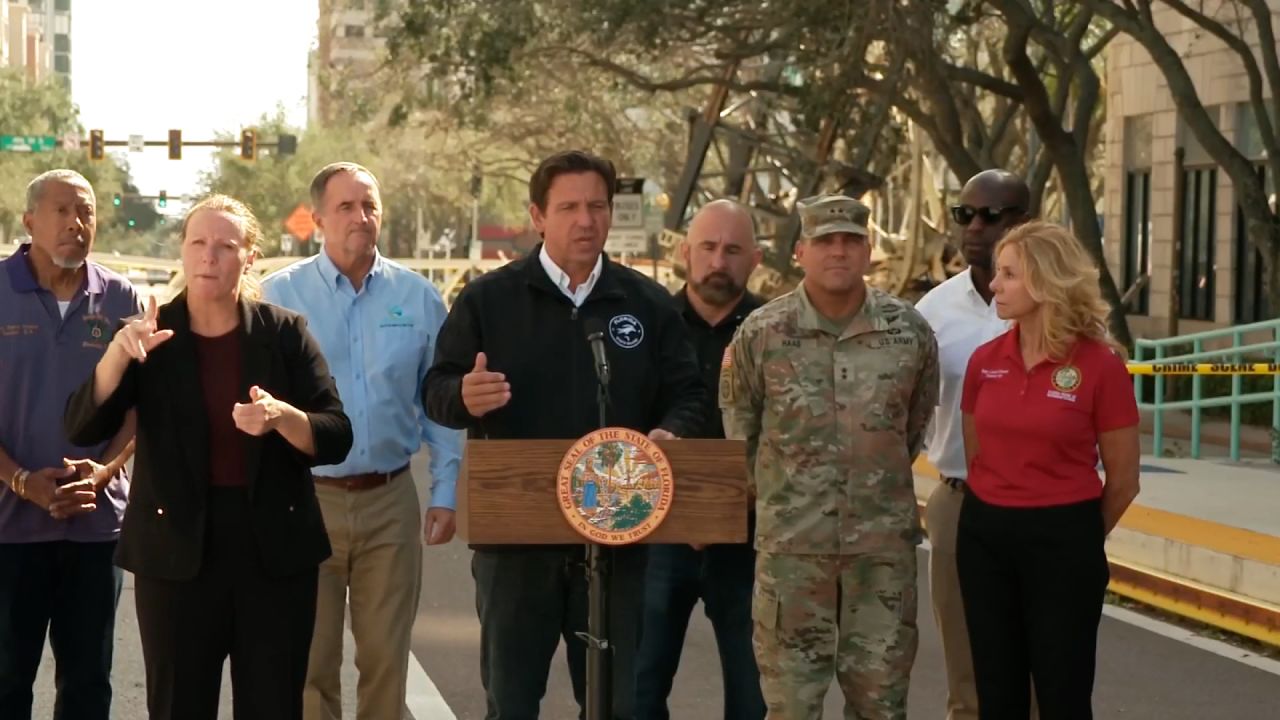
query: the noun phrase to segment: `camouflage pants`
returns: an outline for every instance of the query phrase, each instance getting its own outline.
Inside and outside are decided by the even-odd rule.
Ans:
[[[909,677],[917,649],[917,559],[914,547],[900,552],[862,555],[796,555],[759,553],[752,611],[754,624],[753,641],[769,720],[821,720],[824,699],[834,674],[844,694],[846,720],[905,720]]]

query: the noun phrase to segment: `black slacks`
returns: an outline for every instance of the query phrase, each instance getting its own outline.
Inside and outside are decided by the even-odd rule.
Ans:
[[[1095,673],[1097,632],[1109,573],[1104,547],[1104,534],[1100,500],[1032,509],[992,506],[968,491],[962,503],[957,536],[957,565],[975,671],[980,717],[984,720],[1027,720],[1030,710],[1028,675],[1034,684],[1041,720],[1087,720],[1092,718],[1091,699]]]
[[[580,707],[580,718],[585,710],[586,643],[577,635],[588,630],[588,578],[581,548],[558,549],[505,551],[476,550],[471,564],[476,586],[476,604],[481,627],[481,680],[487,694],[486,720],[537,720],[553,656],[562,638],[565,642],[567,662],[575,697]],[[612,573],[609,584],[609,629],[612,652],[613,717],[617,720],[631,720],[635,711],[635,656],[641,629],[646,546],[635,545],[606,549],[611,556]]]
[[[209,488],[204,562],[197,577],[184,582],[136,576],[136,604],[146,672],[148,710],[151,720],[216,720],[224,662],[230,656],[235,720],[301,720],[302,696],[316,609],[317,569],[286,577],[268,576],[262,567],[251,528],[247,490],[243,488]]]

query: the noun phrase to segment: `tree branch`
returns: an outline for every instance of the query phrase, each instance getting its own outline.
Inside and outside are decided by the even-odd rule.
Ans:
[[[587,66],[612,73],[636,88],[650,92],[683,90],[704,85],[720,85],[739,92],[757,91],[774,93],[785,96],[797,95],[795,88],[777,81],[726,81],[724,74],[725,64],[703,64],[689,70],[680,77],[662,80],[654,79],[639,71],[580,48],[565,46],[545,46],[527,51],[524,58],[561,54],[569,56],[582,62]]]
[[[1258,30],[1260,45],[1259,51],[1261,55],[1271,93],[1271,108],[1274,114],[1268,118],[1265,106],[1253,105],[1253,111],[1259,119],[1259,132],[1263,134],[1264,142],[1268,139],[1277,140],[1270,122],[1271,118],[1280,119],[1280,60],[1277,56],[1276,39],[1271,17],[1271,10],[1264,0],[1246,0],[1248,6],[1251,10]],[[1274,152],[1268,144],[1268,158],[1273,178],[1280,179],[1280,152]],[[1267,125],[1261,124],[1265,117]]]
[[[1092,62],[1120,32],[1117,27],[1112,26],[1103,33],[1092,46],[1084,49],[1084,56]]]
[[[891,98],[885,95],[878,95],[879,102],[871,112],[871,116],[864,129],[862,143],[857,153],[852,156],[851,165],[860,169],[868,167],[878,145],[878,138],[888,122],[892,105]],[[890,73],[885,79],[889,84],[896,85],[900,84],[905,74],[906,53],[901,53],[897,57]]]
[[[1257,192],[1257,200],[1265,204],[1265,198],[1254,174],[1252,163],[1223,136],[1205,108],[1180,56],[1150,19],[1150,6],[1137,8],[1136,12],[1126,12],[1123,7],[1110,0],[1081,0],[1087,3],[1100,15],[1132,37],[1144,47],[1164,76],[1182,119],[1200,144],[1223,168],[1231,178],[1238,192],[1244,197]]]
[[[1221,41],[1239,56],[1243,64],[1248,80],[1250,100],[1261,137],[1269,157],[1280,155],[1280,147],[1275,136],[1271,121],[1267,114],[1262,77],[1255,57],[1247,42],[1241,37],[1216,20],[1196,10],[1180,0],[1162,0],[1170,7]],[[1264,57],[1268,55],[1275,59],[1275,49],[1273,44],[1270,54],[1264,51]],[[1269,18],[1270,10],[1265,11]]]
[[[1021,101],[1023,97],[1021,89],[1015,84],[973,68],[963,67],[944,62],[942,64],[947,78],[953,80],[970,84],[1015,101]]]

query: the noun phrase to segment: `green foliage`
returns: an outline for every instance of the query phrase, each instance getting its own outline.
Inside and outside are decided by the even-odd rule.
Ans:
[[[652,513],[653,507],[639,494],[633,494],[627,504],[620,508],[612,518],[612,530],[617,531],[630,529],[638,526]]]
[[[60,148],[50,153],[0,153],[0,242],[9,242],[12,238],[27,234],[20,223],[25,207],[25,187],[37,175],[51,169],[66,168],[81,172],[94,187],[98,198],[99,229],[98,250],[110,249],[110,229],[117,223],[117,213],[109,201],[113,192],[123,192],[123,184],[127,176],[127,168],[110,159],[97,162],[89,161],[87,150],[67,151]],[[51,135],[60,139],[63,135],[77,133],[86,136],[78,121],[78,111],[65,87],[57,79],[31,85],[20,68],[0,68],[0,134],[23,135]]]

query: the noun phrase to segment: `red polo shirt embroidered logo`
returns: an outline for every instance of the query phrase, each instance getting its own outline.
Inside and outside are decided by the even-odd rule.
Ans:
[[[1123,360],[1098,340],[1082,340],[1070,351],[1068,363],[1045,361],[1027,370],[1023,362],[1016,328],[975,350],[965,378],[961,404],[962,412],[972,416],[978,434],[978,452],[969,469],[968,487],[986,503],[1014,507],[1038,507],[1067,504],[1098,498],[1103,488],[1097,469],[1098,434],[1138,424],[1138,413],[1130,379]]]
[[[1080,386],[1082,378],[1079,369],[1071,365],[1065,365],[1052,372],[1051,381],[1054,389],[1047,391],[1047,397],[1073,402],[1077,402],[1077,397],[1073,391]]]
[[[1079,369],[1071,365],[1064,365],[1056,370],[1052,375],[1051,380],[1054,387],[1059,391],[1065,393],[1073,392],[1080,385],[1082,378]]]

